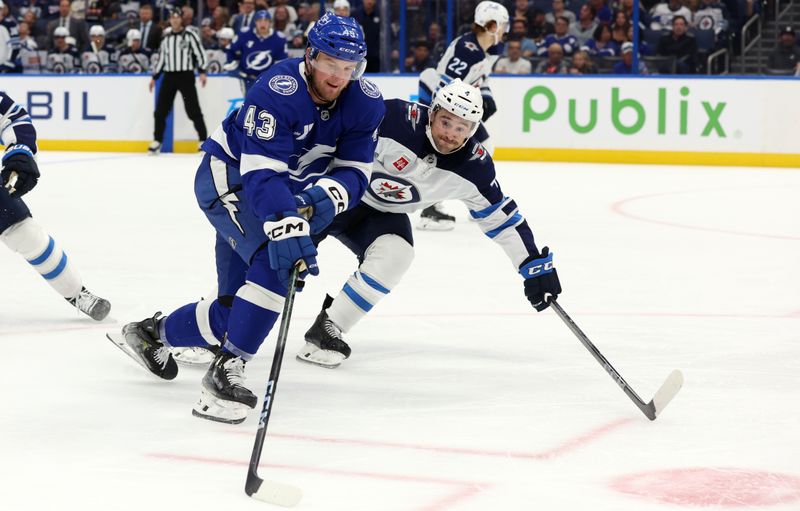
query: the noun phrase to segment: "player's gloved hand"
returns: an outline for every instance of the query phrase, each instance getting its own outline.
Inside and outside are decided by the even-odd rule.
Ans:
[[[333,220],[336,215],[346,210],[349,202],[349,195],[346,188],[337,180],[330,178],[321,178],[315,184],[295,196],[295,200],[299,213],[309,220],[312,234],[317,234],[324,230]]]
[[[556,270],[553,265],[552,259],[553,255],[549,251],[549,247],[544,247],[540,256],[530,256],[520,267],[519,273],[525,278],[524,283],[525,295],[533,306],[538,311],[542,311],[550,305],[549,299],[555,299],[562,291],[559,279]]]
[[[17,144],[9,147],[3,155],[2,160],[2,171],[0,171],[0,183],[8,190],[9,195],[19,197],[30,191],[37,183],[40,174],[31,150],[28,146],[21,144]]]
[[[490,118],[497,111],[497,107],[493,97],[489,96],[483,96],[483,112],[482,121],[484,122]]]
[[[233,61],[227,63],[222,66],[222,69],[227,72],[236,70],[239,66],[239,62],[237,61]]]
[[[301,270],[299,275],[301,279],[309,274],[314,275],[319,274],[316,257],[317,251],[310,237],[310,227],[308,222],[294,212],[285,212],[280,219],[269,219],[264,224],[264,231],[269,239],[268,248],[269,263],[271,268],[276,271],[281,282],[288,288],[290,272],[299,261]]]

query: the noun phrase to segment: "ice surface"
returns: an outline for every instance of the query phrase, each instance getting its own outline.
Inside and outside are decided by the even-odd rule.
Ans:
[[[300,364],[293,358],[326,293],[336,293],[356,264],[355,258],[333,238],[321,244],[320,274],[298,297],[261,466],[261,476],[300,486],[305,494],[297,510],[433,511],[502,510],[670,511],[703,504],[708,509],[800,510],[800,242],[800,174],[798,170],[500,163],[497,175],[506,194],[515,198],[541,245],[551,246],[564,290],[560,303],[637,392],[647,401],[673,368],[684,371],[684,389],[655,422],[647,421],[551,311],[536,314],[524,299],[521,280],[501,250],[481,234],[458,202],[445,205],[458,219],[454,232],[415,232],[417,259],[405,279],[348,337],[354,354],[336,371]],[[112,300],[111,318],[100,324],[79,315],[50,289],[21,258],[2,247],[0,309],[4,402],[0,416],[0,510],[270,509],[244,495],[243,487],[257,421],[256,412],[241,426],[214,424],[191,416],[203,370],[182,368],[175,382],[156,381],[105,339],[104,332],[207,295],[214,285],[213,232],[196,206],[191,187],[198,156],[43,152],[40,158],[43,179],[27,199],[36,219],[64,246],[90,290]],[[248,369],[248,386],[262,396],[274,346],[274,331]]]

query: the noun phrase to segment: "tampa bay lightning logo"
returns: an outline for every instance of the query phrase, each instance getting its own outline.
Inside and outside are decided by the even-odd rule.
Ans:
[[[277,75],[270,79],[268,84],[271,89],[279,94],[287,96],[291,95],[298,90],[298,82],[294,77],[287,75]]]
[[[259,51],[249,54],[246,59],[246,66],[251,70],[260,72],[268,68],[272,64],[273,60],[271,54],[271,50],[267,50],[263,51]]]
[[[363,78],[362,77],[359,81],[361,89],[366,96],[373,98],[377,98],[381,95],[380,91],[375,84]]]
[[[396,204],[401,203],[412,203],[419,202],[420,198],[417,190],[412,183],[396,176],[389,176],[384,174],[373,172],[368,190],[370,194],[376,199],[381,202]]]

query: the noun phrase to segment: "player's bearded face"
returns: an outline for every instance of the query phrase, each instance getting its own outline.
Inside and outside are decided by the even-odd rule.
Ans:
[[[324,102],[330,102],[336,99],[350,82],[358,64],[353,62],[337,59],[321,52],[313,59],[307,58],[306,61],[310,67],[310,75],[309,84],[312,89],[312,93]]]
[[[458,149],[465,143],[466,139],[470,136],[474,123],[461,118],[445,110],[439,109],[433,115],[431,125],[431,134],[436,144],[436,149],[445,154],[452,152]]]

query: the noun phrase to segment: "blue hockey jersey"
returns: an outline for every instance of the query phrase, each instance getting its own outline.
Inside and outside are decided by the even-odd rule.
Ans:
[[[381,125],[369,188],[362,201],[378,211],[397,213],[410,213],[448,199],[462,200],[487,237],[501,245],[517,269],[530,255],[538,255],[532,231],[513,200],[504,195],[496,178],[494,165],[491,157],[474,136],[460,150],[444,155],[435,151],[425,132],[428,121],[428,108],[418,104],[395,99],[386,101],[386,121]]]
[[[203,150],[229,165],[227,185],[231,189],[239,183],[256,216],[261,219],[296,208],[293,195],[324,175],[337,179],[348,189],[350,207],[358,203],[368,182],[377,141],[377,131],[384,114],[385,107],[379,90],[374,84],[363,78],[352,82],[331,105],[315,105],[308,91],[303,58],[284,60],[262,74],[248,93],[242,106],[226,118],[221,125],[202,146]]]
[[[0,91],[0,142],[8,148],[17,145],[23,145],[30,149],[33,154],[37,153],[36,138],[36,132],[29,115],[26,111],[20,104],[16,103],[8,96],[4,92]]]
[[[274,64],[287,58],[286,47],[287,42],[283,34],[278,31],[271,30],[271,34],[264,38],[260,37],[255,29],[237,35],[226,51],[228,62],[239,61],[239,72],[248,77],[254,78]]]

